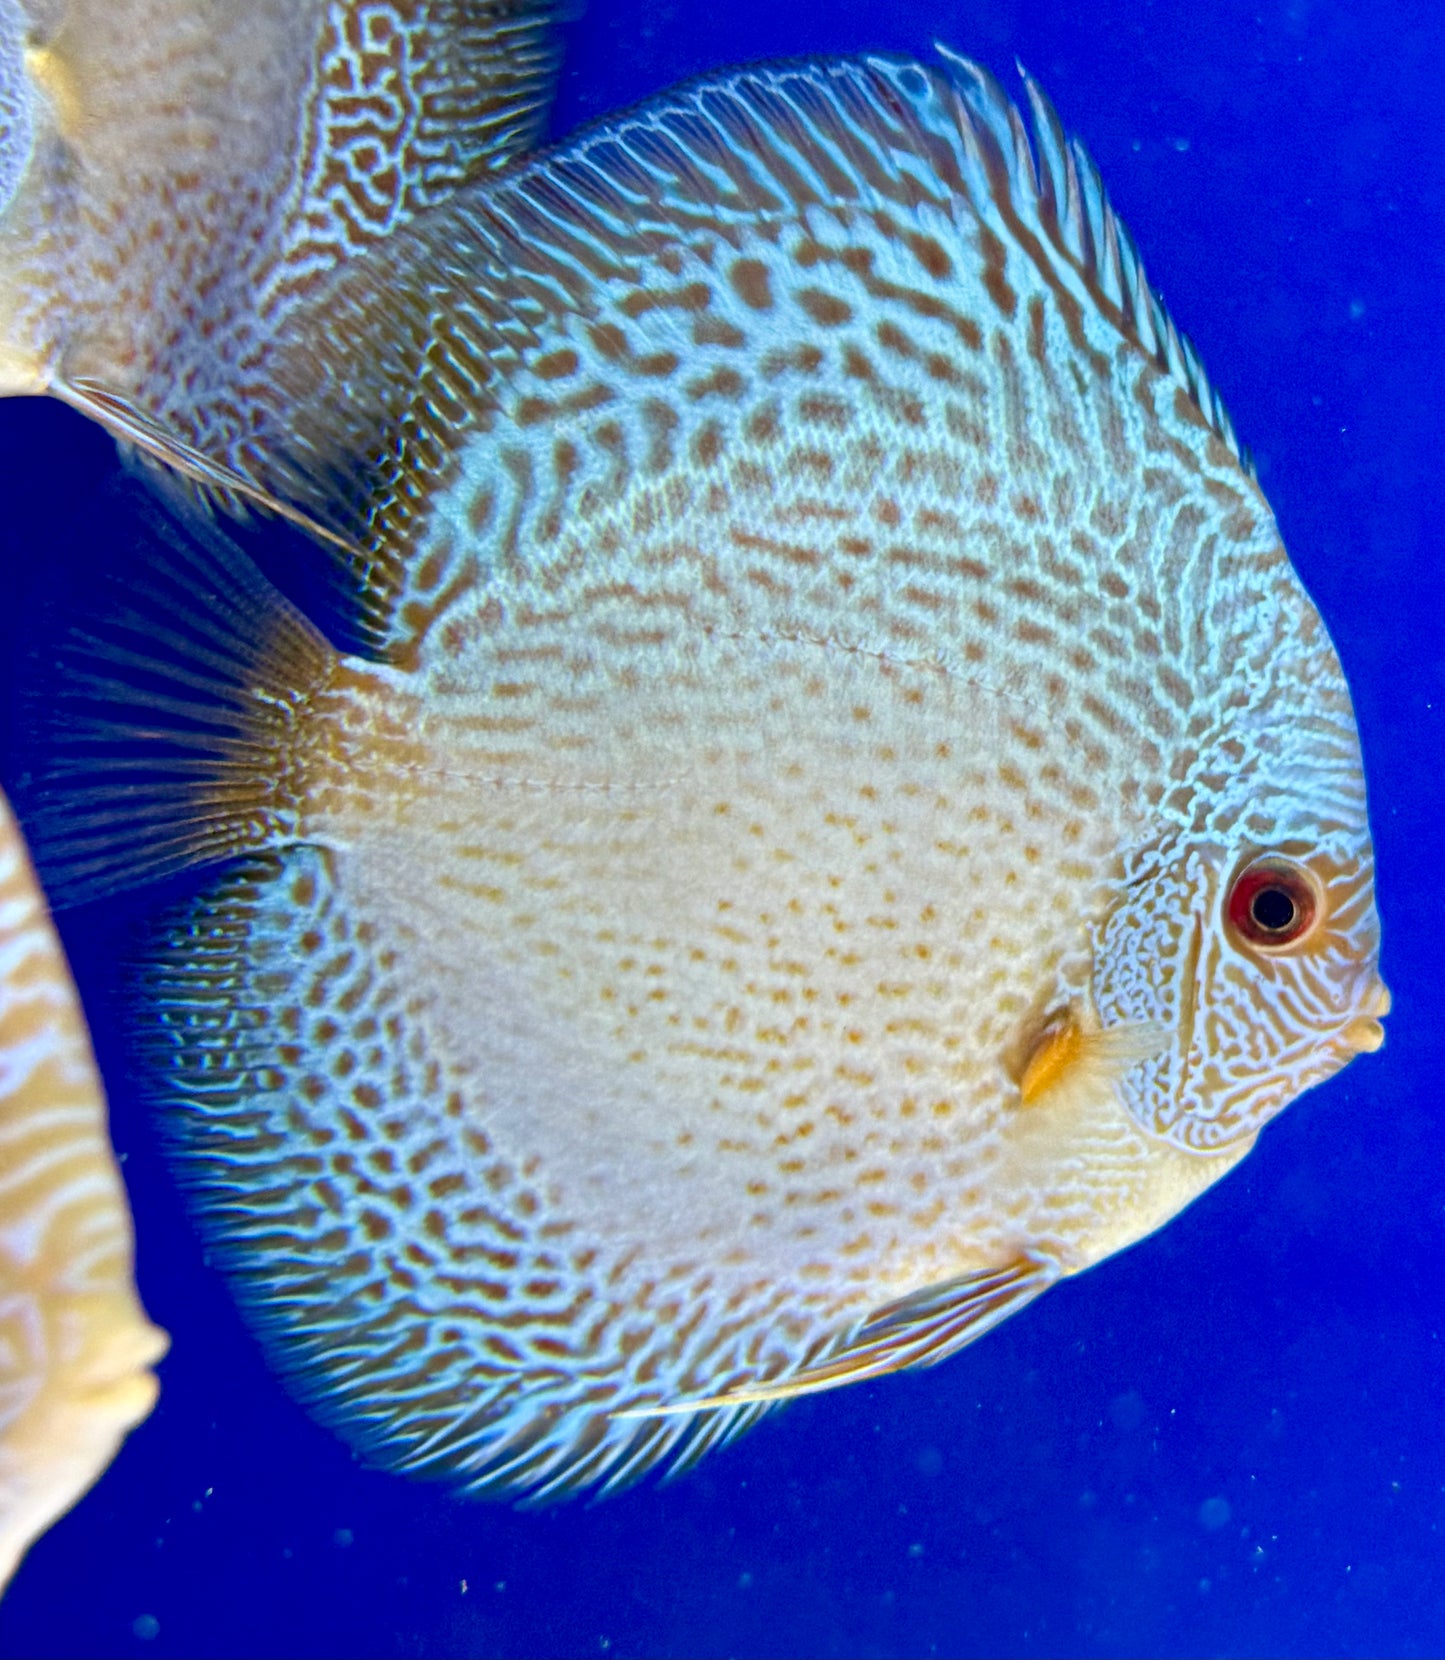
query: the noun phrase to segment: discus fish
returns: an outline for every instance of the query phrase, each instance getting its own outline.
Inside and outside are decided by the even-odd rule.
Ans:
[[[334,263],[357,256],[469,179],[499,166],[532,143],[543,125],[557,67],[554,0],[0,0],[0,393],[52,393],[201,482],[257,497],[246,477],[253,429],[269,410],[268,344],[283,325],[302,336],[326,324],[312,306],[317,282]]]
[[[1240,1160],[1273,1114],[1381,1038],[1385,1010],[1361,758],[1344,675],[1216,394],[1151,288],[1092,166],[1030,82],[1034,134],[985,72],[947,54],[939,68],[887,56],[728,73],[621,117],[419,221],[382,250],[396,281],[341,270],[328,290],[339,397],[299,398],[289,420],[297,455],[328,450],[340,425],[389,422],[356,501],[311,499],[366,549],[365,654],[344,655],[211,532],[160,526],[149,566],[62,661],[41,824],[48,871],[71,895],[245,854],[163,930],[136,1017],[169,1123],[209,1226],[273,1355],[322,1414],[378,1459],[484,1490],[552,1495],[694,1460],[780,1399],[945,1358],[1048,1288],[1155,1230]]]
[[[148,1416],[159,1390],[152,1366],[166,1351],[168,1338],[146,1319],[135,1291],[130,1211],[107,1135],[105,1105],[76,996],[16,825],[0,798],[0,1587],[9,1580],[29,1544],[88,1490],[112,1460],[125,1434]]]

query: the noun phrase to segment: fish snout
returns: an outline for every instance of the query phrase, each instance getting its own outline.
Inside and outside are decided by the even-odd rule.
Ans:
[[[1357,1012],[1340,1028],[1339,1040],[1354,1053],[1370,1053],[1379,1049],[1386,1039],[1382,1021],[1389,1012],[1392,1004],[1391,994],[1381,978],[1377,974],[1372,976]]]

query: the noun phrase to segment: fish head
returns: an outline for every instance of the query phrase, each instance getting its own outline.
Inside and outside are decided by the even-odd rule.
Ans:
[[[1280,697],[1266,715],[1260,709],[1233,723],[1222,753],[1236,769],[1229,783],[1220,751],[1204,761],[1198,776],[1211,782],[1187,827],[1172,829],[1124,857],[1117,899],[1095,933],[1093,995],[1103,1026],[1148,1021],[1164,1027],[1170,1039],[1157,1055],[1131,1068],[1118,1084],[1120,1098],[1139,1127],[1183,1148],[1210,1152],[1250,1136],[1305,1090],[1382,1043],[1390,998],[1379,971],[1380,933],[1362,767],[1344,680],[1329,650],[1316,696]]]

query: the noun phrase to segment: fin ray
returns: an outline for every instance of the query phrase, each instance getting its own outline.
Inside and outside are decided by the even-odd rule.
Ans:
[[[110,571],[94,600],[95,620],[72,628],[56,648],[36,652],[37,672],[27,686],[29,765],[17,782],[39,866],[54,904],[74,904],[255,847],[289,821],[283,782],[295,711],[335,661],[326,642],[218,531],[198,517],[182,524],[146,501],[140,505],[141,571]]]
[[[626,1418],[664,1417],[733,1406],[767,1405],[825,1391],[850,1383],[871,1380],[899,1370],[937,1364],[985,1334],[1047,1289],[1060,1276],[1057,1266],[1045,1259],[1026,1254],[999,1269],[973,1274],[914,1294],[882,1308],[865,1319],[839,1348],[778,1381],[734,1387],[718,1394],[651,1407],[633,1408],[617,1415]]]
[[[360,548],[272,488],[256,481],[184,440],[125,397],[83,377],[56,376],[51,389],[60,400],[93,419],[121,443],[131,445],[200,488],[203,500],[213,495],[223,503],[235,497],[283,519],[351,559],[364,557]]]

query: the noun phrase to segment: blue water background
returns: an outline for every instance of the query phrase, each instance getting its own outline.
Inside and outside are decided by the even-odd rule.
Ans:
[[[1442,536],[1445,25],[1435,7],[1291,0],[1115,0],[1103,5],[744,0],[704,5],[594,0],[569,35],[557,133],[702,70],[760,56],[886,48],[925,53],[936,36],[1011,76],[1016,55],[1039,77],[1094,155],[1179,323],[1192,335],[1255,457],[1297,566],[1328,620],[1354,689],[1369,773],[1393,1012],[1386,1049],[1290,1109],[1236,1173],[1155,1238],[1068,1284],[946,1367],[795,1404],[679,1484],[529,1515],[367,1470],[292,1403],[262,1361],[197,1241],[128,1084],[108,997],[129,914],[125,906],[67,920],[66,933],[94,1019],[136,1210],[141,1288],[149,1311],[174,1335],[159,1407],[94,1492],[34,1550],[0,1609],[4,1654],[351,1655],[1431,1654],[1445,1652],[1445,1456],[1441,1285],[1445,1256],[1441,1145],[1445,600]],[[110,443],[58,407],[16,402],[0,408],[6,678],[13,684],[38,575],[105,564]]]

